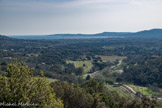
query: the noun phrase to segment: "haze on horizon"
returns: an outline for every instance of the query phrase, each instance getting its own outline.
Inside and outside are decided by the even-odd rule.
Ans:
[[[155,28],[162,28],[162,0],[0,0],[0,34],[7,35],[34,35],[47,34],[70,33],[97,33],[106,31],[109,32],[134,32],[142,30],[150,29]]]

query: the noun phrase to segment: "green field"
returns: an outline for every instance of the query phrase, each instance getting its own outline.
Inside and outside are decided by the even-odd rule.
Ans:
[[[122,46],[116,45],[112,45],[114,46],[103,46],[102,48],[110,50],[116,50],[114,49],[124,48],[124,46],[120,45]]]
[[[41,55],[39,54],[27,54],[28,57],[34,56],[37,57]]]
[[[57,79],[47,78],[47,81],[50,83],[57,81],[59,81]]]
[[[101,57],[102,61],[105,62],[110,61],[114,61],[118,60],[121,61],[125,58],[127,57],[123,56],[103,56],[97,55],[97,57]]]
[[[157,93],[155,92],[154,92],[150,89],[146,87],[139,86],[131,85],[127,85],[131,87],[134,91],[139,92],[145,95],[150,96],[152,96]]]
[[[90,61],[86,60],[88,61],[66,61],[66,63],[73,63],[76,68],[81,67],[84,69],[84,72],[89,72],[93,66],[92,61],[88,60]],[[84,68],[83,65],[83,64],[85,64]]]

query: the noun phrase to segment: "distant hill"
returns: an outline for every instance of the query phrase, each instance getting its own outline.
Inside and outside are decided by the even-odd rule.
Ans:
[[[162,29],[152,29],[150,30],[146,30],[134,33],[130,34],[130,36],[134,36],[143,37],[162,37]]]
[[[3,35],[0,35],[0,43],[6,43],[7,45],[7,42],[19,41],[21,40],[17,39]]]
[[[152,30],[147,30],[136,32],[105,32],[94,34],[59,34],[43,35],[33,35],[17,36],[8,36],[11,37],[19,39],[32,39],[36,40],[43,39],[83,39],[98,38],[114,38],[118,37],[116,38],[127,37],[162,37],[162,29],[150,29]]]
[[[130,32],[102,32],[104,33],[93,34],[96,36],[126,36],[132,33]]]
[[[94,34],[53,34],[51,35],[47,35],[50,36],[90,36]]]
[[[132,36],[147,37],[145,36],[150,37],[162,37],[162,29],[152,29],[150,30],[146,30],[133,33],[134,32],[106,32],[94,34],[59,34],[47,35],[50,36],[54,36],[69,37],[67,36],[73,37],[88,36],[109,36],[107,37],[112,36]]]
[[[50,36],[60,36],[64,37],[71,36],[69,37],[73,36],[71,37],[77,36],[75,37],[86,36],[125,36],[131,34],[130,32],[102,32],[104,33],[90,34],[59,34],[47,35]]]
[[[13,38],[2,35],[0,35],[0,39],[3,40],[13,39]]]

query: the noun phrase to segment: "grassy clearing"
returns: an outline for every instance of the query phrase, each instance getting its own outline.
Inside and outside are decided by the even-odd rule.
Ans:
[[[47,78],[48,82],[51,83],[59,80],[56,79],[48,78]]]
[[[104,49],[113,50],[121,48],[124,48],[124,46],[115,45],[113,46],[103,46]]]
[[[145,95],[149,96],[153,96],[157,97],[161,96],[162,90],[160,87],[159,90],[160,91],[153,91],[147,87],[139,86],[134,85],[130,84],[131,85],[127,85],[133,88],[136,92],[139,92]]]
[[[28,57],[35,56],[33,57],[37,57],[41,55],[39,54],[27,54]]]
[[[150,96],[152,96],[156,93],[154,92],[148,88],[146,87],[139,86],[131,85],[127,85],[134,89],[134,91],[139,92],[145,95]]]
[[[105,62],[110,61],[114,61],[118,60],[121,61],[125,58],[127,57],[123,56],[99,56],[97,57],[101,57],[102,61]]]
[[[83,77],[81,78],[86,79],[87,75],[85,74],[81,76]]]
[[[90,61],[66,61],[66,63],[73,63],[76,68],[81,67],[84,69],[84,72],[89,72],[93,66],[92,61],[88,60]],[[82,65],[85,64],[85,66]]]

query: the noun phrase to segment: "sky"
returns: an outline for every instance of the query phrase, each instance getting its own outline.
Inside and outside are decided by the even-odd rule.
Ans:
[[[84,33],[88,34],[92,33],[109,32],[134,32],[144,30],[148,30],[154,28],[162,28],[162,0],[0,0],[0,34],[5,35],[43,35],[48,34],[71,33]]]

